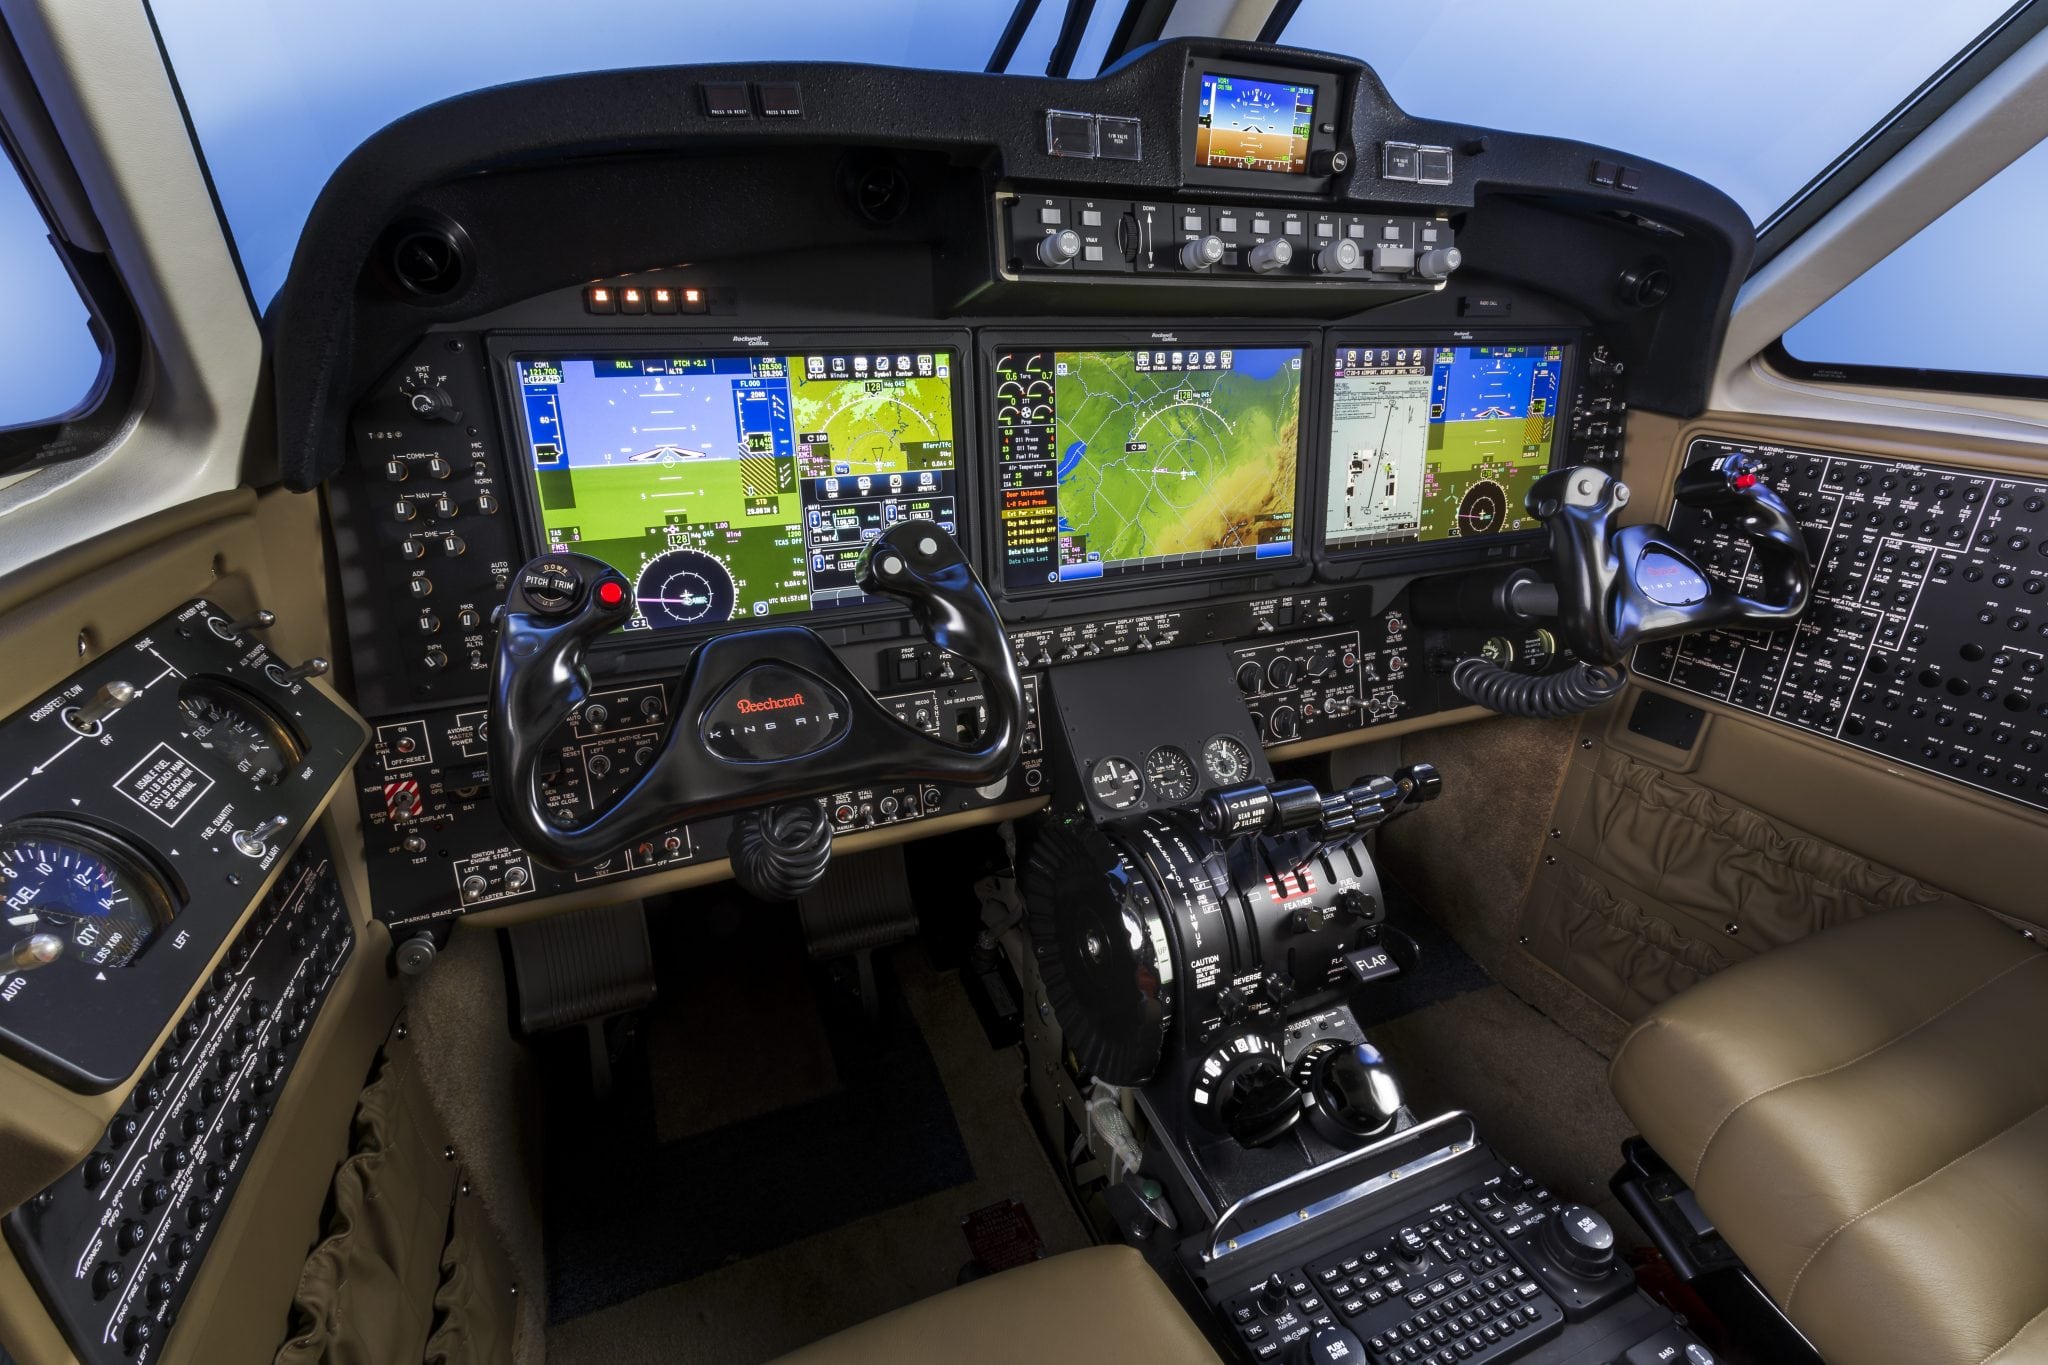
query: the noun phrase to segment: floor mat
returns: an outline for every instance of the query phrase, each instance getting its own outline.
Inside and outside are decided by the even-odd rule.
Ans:
[[[1089,1240],[1035,1139],[1018,1096],[1022,1080],[1016,1053],[991,1051],[956,973],[934,970],[915,944],[894,950],[891,971],[943,1088],[968,1157],[969,1178],[910,1201],[794,1239],[780,1228],[779,1245],[566,1320],[551,1325],[547,1340],[549,1365],[613,1365],[649,1361],[742,1365],[763,1360],[953,1285],[970,1251],[960,1225],[970,1214],[1013,1197],[1023,1203],[1049,1255],[1078,1248]],[[751,1155],[739,1171],[677,1169],[672,1177],[757,1192],[784,1172],[763,1172]],[[761,1066],[772,1066],[773,1011],[748,1017]],[[883,1112],[859,1121],[884,1136],[900,1130],[900,1119]],[[582,1173],[550,1174],[550,1196],[568,1179],[571,1199]],[[563,1271],[564,1248],[549,1242],[550,1275]],[[590,1221],[619,1209],[615,1193]],[[852,1134],[818,1134],[825,1145]],[[775,1230],[775,1220],[763,1212],[759,1225]],[[667,1234],[680,1241],[689,1230],[675,1227]]]
[[[593,1105],[572,1067],[550,1068],[562,1083],[548,1098],[544,1212],[551,1320],[560,1322],[970,1181],[974,1170],[934,1060],[890,973],[880,972],[883,1025],[871,1031],[857,1019],[825,1024],[804,981],[799,943],[749,942],[685,960],[721,959],[721,970],[695,981],[688,967],[665,975],[666,1000],[644,1027],[649,1046],[638,1070],[620,1077],[614,1097]]]
[[[1413,898],[1393,883],[1383,883],[1382,892],[1388,911],[1387,925],[1412,937],[1420,950],[1415,967],[1398,976],[1373,983],[1355,993],[1352,1001],[1353,1011],[1361,1026],[1369,1029],[1412,1012],[1491,985],[1491,978]]]

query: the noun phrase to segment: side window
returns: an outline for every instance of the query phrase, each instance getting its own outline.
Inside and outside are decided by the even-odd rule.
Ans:
[[[1876,264],[1787,332],[1772,358],[1799,378],[2048,397],[2048,257],[2031,248],[2007,249],[2026,236],[2026,226],[2048,220],[2048,141],[2043,141]]]
[[[0,301],[0,430],[46,426],[82,412],[96,396],[105,359],[89,309],[51,236],[41,211],[7,155],[0,148]]]

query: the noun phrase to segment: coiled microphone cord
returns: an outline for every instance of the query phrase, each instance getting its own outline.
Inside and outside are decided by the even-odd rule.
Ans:
[[[1578,662],[1559,672],[1541,675],[1515,674],[1484,658],[1470,655],[1457,661],[1450,670],[1453,689],[1472,702],[1507,715],[1541,719],[1554,719],[1579,714],[1609,701],[1621,691],[1627,674],[1620,666],[1603,666]]]
[[[779,806],[764,813],[752,809],[735,818],[727,850],[736,879],[745,890],[761,899],[775,901],[794,900],[819,883],[830,860],[833,830],[820,803],[800,800]]]

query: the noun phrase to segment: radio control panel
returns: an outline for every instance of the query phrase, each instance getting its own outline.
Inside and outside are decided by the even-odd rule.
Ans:
[[[498,429],[483,348],[467,337],[430,336],[357,407],[350,424],[357,475],[328,484],[343,602],[348,614],[359,702],[369,715],[484,691],[492,648],[491,613],[503,602],[510,572],[525,559],[495,444]]]

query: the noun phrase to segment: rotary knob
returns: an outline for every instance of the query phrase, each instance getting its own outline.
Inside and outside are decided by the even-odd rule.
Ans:
[[[1259,1033],[1244,1033],[1230,1039],[1205,1058],[1197,1068],[1191,1094],[1192,1108],[1208,1127],[1231,1137],[1244,1147],[1256,1147],[1273,1141],[1293,1127],[1302,1114],[1301,1094],[1285,1070],[1277,1044]]]
[[[1319,1329],[1301,1340],[1289,1358],[1290,1365],[1342,1365],[1346,1362],[1364,1361],[1367,1357],[1364,1345],[1355,1334],[1343,1326],[1332,1325]]]
[[[462,414],[445,388],[430,384],[409,384],[402,389],[409,407],[415,416],[423,420],[449,423],[460,422]]]
[[[1401,1088],[1379,1051],[1369,1043],[1327,1042],[1317,1045],[1297,1059],[1295,1079],[1307,1095],[1307,1105],[1314,1127],[1330,1140],[1346,1146],[1383,1133],[1396,1122],[1403,1104]]]
[[[1048,267],[1059,268],[1071,263],[1081,255],[1083,247],[1082,240],[1078,232],[1071,228],[1064,228],[1042,237],[1036,249],[1036,253],[1041,263]]]
[[[1423,253],[1416,262],[1415,273],[1424,279],[1442,279],[1447,277],[1462,264],[1462,253],[1457,247],[1437,247]]]
[[[1359,270],[1364,264],[1363,250],[1355,240],[1348,238],[1339,238],[1320,249],[1314,259],[1316,271],[1325,274],[1344,274]]]
[[[1276,273],[1286,270],[1292,261],[1294,252],[1292,243],[1287,238],[1274,238],[1253,247],[1247,255],[1247,264],[1256,274]]]
[[[1302,1114],[1300,1093],[1283,1070],[1279,1058],[1267,1056],[1259,1059],[1227,1079],[1218,1096],[1217,1114],[1224,1131],[1243,1147],[1258,1147],[1274,1141],[1293,1127]]]
[[[1348,888],[1339,892],[1334,901],[1335,908],[1369,927],[1380,923],[1384,918],[1384,910],[1375,896],[1356,888]]]
[[[1600,1214],[1582,1205],[1568,1204],[1560,1207],[1542,1224],[1538,1238],[1542,1250],[1554,1259],[1562,1270],[1583,1279],[1600,1279],[1616,1268],[1613,1229]]]
[[[1248,661],[1239,666],[1236,672],[1236,683],[1242,693],[1254,694],[1262,690],[1265,677],[1264,671],[1256,661]]]
[[[1182,267],[1192,271],[1209,269],[1222,261],[1226,250],[1224,241],[1216,234],[1206,234],[1183,244],[1177,256]]]

